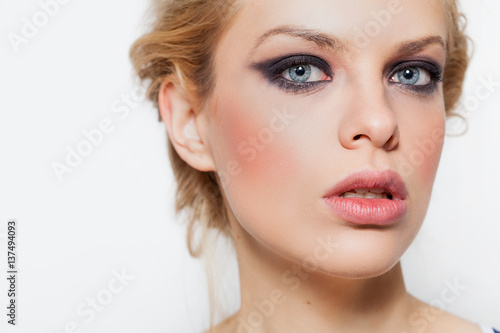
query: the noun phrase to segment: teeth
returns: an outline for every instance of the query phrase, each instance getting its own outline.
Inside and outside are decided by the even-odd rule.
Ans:
[[[370,189],[364,188],[358,188],[360,189],[355,189],[344,193],[340,196],[343,198],[354,198],[377,199],[391,199],[392,201],[392,195],[388,194],[385,189],[375,188]]]

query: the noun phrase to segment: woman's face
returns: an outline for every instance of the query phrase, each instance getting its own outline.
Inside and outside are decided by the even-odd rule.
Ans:
[[[447,28],[440,1],[383,0],[357,1],[329,0],[249,0],[218,45],[215,58],[216,84],[207,115],[207,136],[226,199],[231,211],[233,233],[247,235],[238,239],[251,251],[270,251],[295,263],[311,262],[321,271],[344,277],[370,277],[386,272],[396,263],[415,237],[425,216],[442,148],[445,116],[441,76],[445,61]]]

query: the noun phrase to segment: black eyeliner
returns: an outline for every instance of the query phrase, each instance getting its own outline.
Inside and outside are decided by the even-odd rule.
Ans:
[[[283,72],[293,66],[304,65],[311,65],[316,67],[321,70],[330,77],[333,77],[333,71],[326,61],[313,55],[305,54],[293,54],[271,59],[261,62],[251,64],[251,68],[258,71],[271,83],[286,91],[289,91],[294,93],[307,92],[312,90],[316,87],[330,81],[331,80],[325,81],[301,82],[301,83],[292,81],[287,79],[282,76]]]
[[[401,89],[408,90],[419,94],[428,95],[432,94],[437,89],[437,83],[443,81],[443,71],[442,67],[431,59],[420,59],[416,60],[401,61],[390,67],[388,77],[391,78],[399,72],[406,69],[413,68],[420,68],[428,71],[430,75],[431,82],[425,85],[412,85],[406,84],[399,82],[391,82],[391,84],[397,85],[401,87]]]

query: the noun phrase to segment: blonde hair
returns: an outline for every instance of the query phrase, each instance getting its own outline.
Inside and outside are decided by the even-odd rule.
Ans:
[[[214,84],[213,57],[218,40],[238,12],[235,0],[174,0],[160,1],[153,2],[152,9],[157,17],[150,32],[138,39],[131,48],[130,54],[135,70],[141,80],[149,80],[148,96],[157,106],[160,87],[163,81],[168,78],[183,88],[198,107],[202,106],[207,99]],[[178,156],[169,139],[169,153],[174,175],[177,181],[176,206],[176,213],[184,211],[188,214],[188,247],[191,255],[198,257],[201,253],[201,242],[195,241],[197,223],[204,230],[208,229],[227,230],[228,223],[220,189],[213,172],[201,172],[191,167]]]
[[[152,8],[154,12],[155,18],[151,31],[137,40],[131,48],[130,55],[135,69],[140,79],[149,81],[148,96],[157,106],[160,87],[163,81],[167,78],[187,91],[194,104],[201,108],[210,95],[215,79],[213,56],[221,36],[235,18],[241,6],[241,1],[233,0],[155,0]],[[191,167],[181,159],[169,140],[169,155],[177,183],[176,202],[176,212],[187,212],[188,234],[188,247],[191,254],[197,258],[203,251],[203,241],[196,241],[196,229],[201,228],[203,239],[208,230],[216,230],[228,235],[228,217],[216,175],[212,172],[201,172]],[[464,32],[465,22],[463,15],[459,13],[456,0],[441,0],[449,23],[447,60],[444,70],[444,80],[443,84],[445,107],[448,116],[456,106],[462,92],[462,85],[469,61],[468,50],[468,39]]]
[[[464,15],[458,11],[457,0],[443,0],[444,10],[448,17],[448,37],[447,42],[448,52],[443,75],[444,79],[443,84],[443,91],[444,95],[445,109],[448,115],[453,115],[453,111],[456,107],[462,93],[462,89],[466,71],[468,67],[470,58],[468,45],[471,39],[465,34],[466,23],[466,19]]]

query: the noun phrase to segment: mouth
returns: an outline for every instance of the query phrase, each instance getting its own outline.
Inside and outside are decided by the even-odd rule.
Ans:
[[[352,174],[342,180],[331,190],[323,197],[323,201],[337,217],[348,222],[360,225],[369,225],[386,226],[396,223],[402,219],[407,211],[407,200],[408,193],[404,182],[398,174],[390,170],[384,171],[379,171],[368,170]]]
[[[356,188],[358,189],[353,189],[340,194],[339,197],[342,198],[353,198],[374,199],[384,199],[393,200],[393,196],[388,190],[381,188]]]

